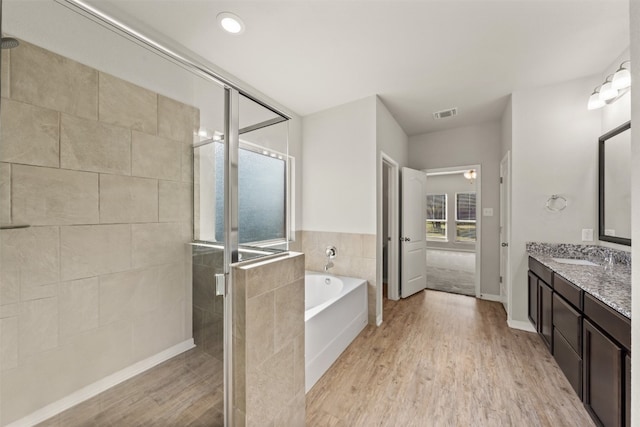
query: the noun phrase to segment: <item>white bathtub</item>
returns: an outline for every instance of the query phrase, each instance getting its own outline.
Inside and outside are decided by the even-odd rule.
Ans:
[[[306,271],[305,276],[305,389],[307,393],[367,324],[367,289],[366,280]]]

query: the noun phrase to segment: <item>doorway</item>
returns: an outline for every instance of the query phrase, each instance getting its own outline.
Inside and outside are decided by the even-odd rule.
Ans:
[[[427,253],[426,257],[427,273],[427,288],[441,291],[478,297],[480,293],[480,242],[481,216],[478,211],[480,207],[481,169],[479,164],[448,168],[427,170],[427,216],[426,227]]]
[[[381,151],[379,161],[378,209],[378,240],[377,245],[379,250],[378,257],[382,262],[378,263],[377,279],[377,303],[376,307],[377,319],[377,325],[382,322],[382,308],[384,299],[399,300],[399,264],[399,167],[398,163],[385,153]]]

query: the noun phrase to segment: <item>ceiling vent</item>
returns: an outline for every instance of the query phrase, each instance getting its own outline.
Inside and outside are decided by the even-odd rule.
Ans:
[[[439,111],[440,112],[434,112],[433,115],[434,119],[440,119],[452,117],[457,115],[457,108],[451,108],[451,109]]]

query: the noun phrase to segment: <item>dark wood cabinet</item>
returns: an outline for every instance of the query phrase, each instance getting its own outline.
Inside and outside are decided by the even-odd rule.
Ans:
[[[625,418],[625,427],[631,427],[631,356],[627,353],[625,356]]]
[[[528,273],[528,316],[533,325],[536,330],[538,330],[538,290],[538,277],[530,271]]]
[[[621,426],[623,421],[623,367],[623,350],[616,342],[612,340],[589,321],[585,319],[583,323],[584,336],[583,341],[583,403],[594,419],[605,427]]]
[[[553,347],[553,290],[546,283],[541,280],[538,281],[539,289],[539,296],[538,331],[549,349],[552,353]]]
[[[528,277],[528,315],[536,330],[553,355],[556,361],[597,425],[608,427],[630,426],[631,386],[630,381],[631,357],[630,353],[631,339],[631,328],[630,319],[556,273],[535,259],[530,257]]]

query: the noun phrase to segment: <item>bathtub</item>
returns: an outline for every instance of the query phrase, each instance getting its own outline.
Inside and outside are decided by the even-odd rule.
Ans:
[[[307,393],[367,324],[367,280],[306,271],[305,276],[305,389]]]

